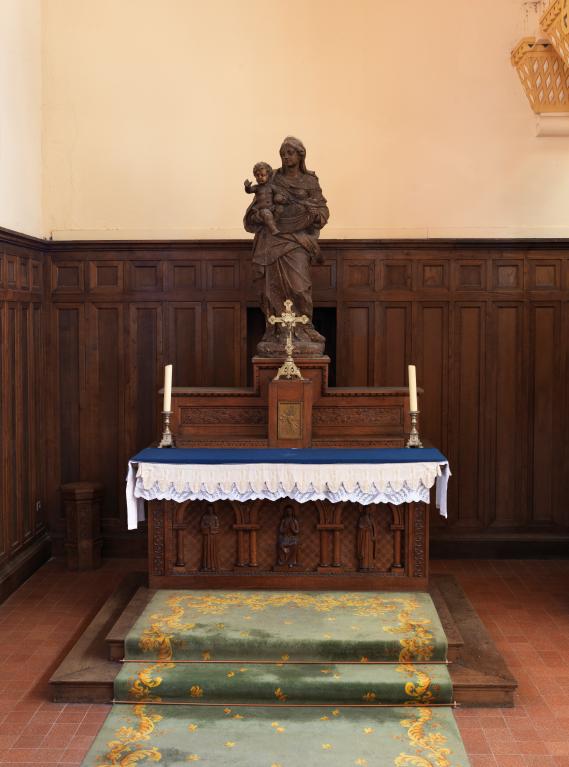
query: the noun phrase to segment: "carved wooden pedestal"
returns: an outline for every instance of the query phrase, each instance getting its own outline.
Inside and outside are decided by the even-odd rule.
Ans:
[[[89,482],[78,482],[63,485],[61,489],[64,512],[66,520],[66,533],[65,546],[68,568],[72,570],[86,570],[98,568],[101,563],[101,556],[102,540],[100,528],[100,509],[103,493],[103,489],[100,484]]]
[[[419,503],[396,506],[385,504],[362,506],[351,502],[334,504],[324,501],[300,504],[285,498],[275,502],[259,500],[250,502],[221,501],[211,504],[200,501],[182,503],[155,501],[149,503],[149,564],[151,588],[230,588],[383,589],[425,589],[428,578],[428,507]],[[218,523],[215,554],[215,570],[203,570],[204,534],[203,519],[210,505]],[[362,514],[370,516],[373,528],[372,554],[368,560],[362,557]],[[292,507],[297,527],[286,523],[287,507]],[[296,538],[296,550],[289,562],[282,546],[293,547]]]

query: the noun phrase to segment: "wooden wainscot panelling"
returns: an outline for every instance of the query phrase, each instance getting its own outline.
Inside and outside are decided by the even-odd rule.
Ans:
[[[447,302],[437,303],[426,302],[416,304],[416,319],[415,323],[413,360],[417,361],[417,374],[423,390],[419,405],[420,411],[420,431],[427,436],[433,444],[439,446],[443,453],[448,449],[447,440],[448,413],[449,335],[449,306]],[[433,518],[433,524],[440,524],[440,517],[437,513]]]
[[[54,294],[70,294],[82,293],[84,290],[84,262],[73,262],[57,261],[52,264],[52,290]]]
[[[41,292],[43,286],[42,283],[42,263],[34,258],[31,262],[31,289],[35,292]]]
[[[552,260],[548,261],[542,260],[530,260],[529,265],[529,281],[531,290],[559,290],[561,287],[561,262],[558,260]]]
[[[17,257],[7,254],[5,264],[6,262],[6,286],[9,288],[16,289],[18,286],[18,280]]]
[[[163,287],[163,262],[141,261],[129,263],[129,289],[134,292],[139,292],[143,291],[156,292],[162,291]]]
[[[376,354],[375,385],[384,386],[400,386],[407,385],[407,365],[410,361],[411,335],[411,303],[379,302],[376,305]]]
[[[200,386],[208,384],[204,379],[204,367],[202,341],[202,304],[198,302],[174,302],[168,306],[168,335],[167,358],[173,362],[173,386]]]
[[[241,349],[244,342],[241,333],[241,308],[239,302],[208,301],[206,311],[207,320],[206,324],[207,340],[206,352],[207,356],[207,379],[212,386],[240,386],[245,382],[241,380]]]
[[[373,303],[347,303],[340,308],[338,349],[339,367],[337,375],[338,385],[366,386],[371,384],[373,380],[373,351],[374,347],[373,328]]]
[[[122,293],[124,289],[123,282],[123,263],[119,262],[105,261],[89,261],[89,293]]]
[[[512,302],[497,302],[491,306],[492,321],[491,326],[492,334],[488,344],[494,351],[489,361],[491,373],[489,377],[492,387],[491,395],[484,405],[485,412],[490,421],[490,432],[492,443],[490,468],[494,498],[490,506],[494,513],[493,525],[501,527],[508,527],[528,520],[527,480],[527,439],[520,439],[519,434],[527,434],[528,394],[528,383],[525,360],[524,335],[524,304]]]
[[[485,291],[487,286],[487,262],[479,260],[462,260],[453,264],[454,277],[453,278],[453,286],[456,291]]]
[[[194,291],[200,289],[202,281],[200,276],[202,263],[198,260],[193,261],[176,261],[167,263],[167,289],[174,291]]]
[[[523,260],[495,260],[493,263],[493,278],[492,286],[496,291],[509,292],[519,292],[523,290],[524,284],[523,274],[524,270]]]
[[[531,381],[533,408],[530,466],[531,476],[531,522],[537,525],[568,524],[567,513],[563,513],[566,478],[563,478],[563,462],[558,447],[564,441],[560,416],[562,412],[563,394],[567,384],[563,375],[561,349],[561,329],[562,315],[560,302],[553,302],[548,304],[544,303],[530,307],[530,351],[532,377]]]
[[[337,264],[336,260],[327,259],[324,263],[314,265],[312,268],[313,291],[315,296],[321,296],[326,295],[336,290],[336,274]]]
[[[45,327],[42,314],[42,298],[38,295],[39,271],[42,245],[41,241],[0,230],[0,346],[0,423],[2,434],[0,441],[0,584],[0,601],[6,597],[49,556],[49,542],[44,532],[45,472],[46,457],[44,424],[46,419],[46,400]]]
[[[331,339],[336,328],[335,380],[339,386],[405,385],[407,363],[416,361],[421,389],[421,433],[448,454],[454,474],[449,486],[449,520],[442,525],[434,515],[434,539],[449,541],[451,555],[459,541],[516,539],[546,534],[558,542],[569,538],[569,511],[563,495],[569,460],[565,436],[569,430],[569,300],[569,241],[321,241],[324,262],[313,266],[313,294]],[[58,490],[62,483],[86,479],[105,484],[104,526],[107,550],[122,553],[125,512],[123,488],[126,457],[156,439],[164,363],[173,361],[175,386],[244,386],[251,355],[262,323],[251,278],[251,243],[242,241],[71,243],[34,241],[0,233],[0,298],[4,301],[0,315],[3,347],[0,401],[3,427],[1,500],[8,512],[3,529],[5,555],[0,554],[0,568],[42,533],[42,516],[34,504],[47,498],[50,524],[55,537],[63,532]],[[195,433],[226,426],[202,423],[198,411],[186,414]],[[31,475],[27,500],[21,483],[24,466]],[[252,435],[266,426],[255,421],[245,425]],[[224,417],[243,423],[243,413],[229,412]],[[334,417],[334,412],[321,413],[315,404],[315,419]],[[361,422],[366,420],[365,403],[359,402]],[[43,294],[44,278],[51,290]]]
[[[388,291],[402,290],[406,291],[411,288],[412,278],[411,262],[404,262],[384,261],[381,265],[381,275],[380,282],[381,290]]]
[[[469,303],[457,304],[455,308],[453,343],[453,357],[456,361],[452,374],[452,387],[450,395],[450,430],[449,457],[454,475],[461,476],[460,485],[451,483],[449,487],[453,522],[458,527],[475,527],[484,525],[485,500],[484,493],[485,463],[488,459],[484,442],[485,396],[485,359],[486,307],[484,303]]]
[[[375,288],[375,258],[350,258],[344,257],[343,264],[343,289],[349,292],[373,292]]]
[[[208,291],[232,291],[239,289],[239,264],[238,260],[209,261],[206,261],[206,287]]]
[[[449,265],[447,261],[426,261],[419,262],[417,266],[419,275],[418,278],[418,286],[420,290],[430,291],[435,290],[448,290],[449,284]]]
[[[125,483],[120,480],[121,468],[129,458],[125,448],[124,398],[126,373],[125,362],[124,305],[90,303],[87,307],[88,341],[89,358],[87,362],[89,373],[87,381],[87,398],[88,428],[91,438],[86,454],[86,465],[82,472],[82,477],[95,477],[104,487],[102,514],[103,519],[117,519]]]
[[[133,453],[155,441],[158,435],[158,409],[157,394],[163,383],[163,343],[162,304],[148,303],[130,304],[128,337],[129,345],[129,378],[127,410],[129,414],[127,445]]]
[[[82,339],[84,332],[84,306],[80,304],[54,306],[54,329],[57,352],[56,374],[57,384],[57,400],[59,412],[59,463],[57,481],[57,486],[80,479],[80,460],[82,440],[80,417],[82,401],[83,382],[85,378],[84,359],[82,352]]]

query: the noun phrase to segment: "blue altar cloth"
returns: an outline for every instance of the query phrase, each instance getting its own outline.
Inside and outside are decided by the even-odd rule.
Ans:
[[[302,448],[146,448],[131,458],[130,462],[137,463],[142,462],[180,464],[254,464],[258,463],[269,464],[375,464],[433,462],[443,463],[449,461],[440,451],[434,448]]]
[[[331,502],[352,501],[360,504],[429,502],[431,488],[436,484],[436,503],[442,515],[446,517],[446,490],[450,472],[447,458],[435,448],[372,448],[368,449],[354,448],[263,449],[246,448],[146,448],[130,459],[126,490],[128,527],[133,530],[144,517],[144,502],[152,500],[171,500],[179,503],[196,500],[233,500],[244,501],[258,499],[276,500],[286,496],[301,503],[317,500],[327,500]]]

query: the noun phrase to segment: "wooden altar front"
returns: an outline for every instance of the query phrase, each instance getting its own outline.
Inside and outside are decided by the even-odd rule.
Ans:
[[[245,502],[226,500],[177,503],[172,501],[149,501],[149,579],[151,588],[271,588],[361,590],[427,588],[429,521],[427,503],[361,505],[353,502],[333,503],[326,501],[297,502],[286,498],[275,501],[261,499]],[[305,378],[312,380],[312,447],[348,447],[403,448],[410,427],[408,388],[328,387],[328,357],[295,360]],[[171,426],[178,447],[268,447],[269,422],[268,389],[281,361],[254,357],[254,382],[252,388],[173,388]],[[288,506],[298,525],[296,563],[279,564],[278,545],[279,531]]]

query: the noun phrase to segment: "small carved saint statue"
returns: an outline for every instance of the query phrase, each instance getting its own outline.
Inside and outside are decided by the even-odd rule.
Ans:
[[[372,571],[376,554],[376,545],[377,539],[376,526],[370,511],[366,508],[360,514],[357,527],[357,550],[358,570],[363,572]]]
[[[201,518],[200,527],[202,535],[202,555],[201,570],[207,572],[215,572],[219,570],[218,543],[217,535],[219,534],[220,530],[219,520],[217,514],[215,513],[213,505],[208,505],[206,510]]]
[[[277,564],[281,566],[295,567],[297,564],[298,548],[299,530],[300,530],[299,523],[295,515],[293,506],[289,505],[284,507],[282,519],[280,523],[277,544]]]

